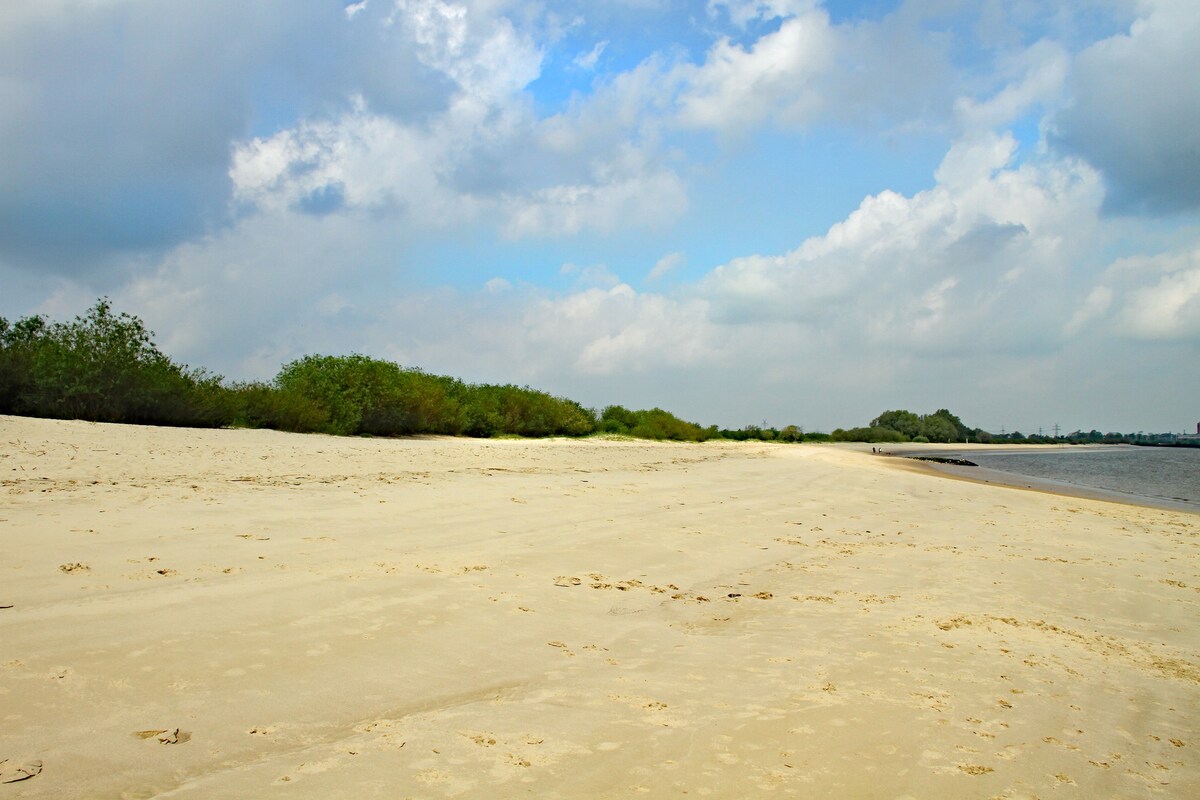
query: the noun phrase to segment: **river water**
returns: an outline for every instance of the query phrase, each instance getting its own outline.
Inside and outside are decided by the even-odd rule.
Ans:
[[[1200,448],[1115,446],[1102,448],[1048,447],[1043,451],[994,453],[975,451],[962,455],[984,468],[1066,485],[1098,490],[1150,501],[1154,504],[1200,511]]]

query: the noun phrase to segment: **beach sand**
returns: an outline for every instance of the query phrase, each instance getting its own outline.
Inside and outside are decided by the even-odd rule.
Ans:
[[[161,429],[0,417],[0,607],[0,669],[0,797],[614,798],[618,797],[991,798],[1200,797],[1200,516],[953,480],[851,446],[426,439],[355,439],[261,431]]]

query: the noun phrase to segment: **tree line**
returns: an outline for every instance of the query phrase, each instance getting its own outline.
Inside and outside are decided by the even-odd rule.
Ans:
[[[1186,438],[1181,440],[1173,433],[1127,433],[1078,430],[1064,435],[1024,434],[1019,431],[1006,432],[998,434],[965,425],[958,416],[946,409],[940,409],[930,414],[919,415],[907,410],[893,410],[882,413],[866,426],[848,429],[835,429],[830,436],[831,440],[879,443],[930,442],[950,442],[994,444],[1120,444],[1200,446]]]
[[[118,312],[103,298],[84,314],[68,322],[51,322],[38,315],[11,322],[0,316],[0,414],[191,427],[237,426],[344,435],[363,435],[570,436],[610,433],[649,439],[699,442],[713,439],[794,443],[803,441],[1076,443],[1091,442],[1171,443],[1174,435],[1077,432],[1061,437],[994,434],[967,426],[947,408],[921,415],[905,410],[886,410],[866,426],[821,433],[790,425],[783,428],[749,425],[737,430],[688,422],[663,409],[631,410],[616,404],[597,412],[574,401],[525,386],[473,384],[362,355],[309,355],[285,364],[271,381],[230,382],[205,370],[176,364],[155,345],[152,334],[138,317]]]
[[[0,413],[109,422],[198,427],[238,426],[345,435],[394,435],[435,434],[475,436],[581,436],[605,431],[650,439],[701,441],[720,435],[715,426],[705,428],[658,408],[635,411],[612,405],[599,414],[574,401],[528,387],[509,385],[473,384],[361,355],[338,356],[310,355],[285,364],[272,381],[228,382],[206,371],[176,364],[155,345],[152,332],[136,316],[115,312],[107,299],[100,299],[86,314],[68,322],[50,322],[38,315],[12,322],[0,317]]]
[[[931,414],[920,415],[907,410],[891,410],[883,412],[866,426],[848,429],[836,429],[831,433],[832,440],[887,443],[920,442],[981,442],[990,441],[991,435],[977,428],[968,428],[959,417],[946,409],[939,409]]]

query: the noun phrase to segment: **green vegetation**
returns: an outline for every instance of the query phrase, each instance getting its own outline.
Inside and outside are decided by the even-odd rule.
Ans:
[[[1178,441],[1175,434],[1131,434],[1076,431],[1062,436],[1026,435],[1018,431],[996,434],[977,428],[969,428],[955,415],[946,409],[940,409],[930,414],[921,416],[906,410],[886,411],[873,420],[869,426],[845,430],[836,428],[831,437],[836,441],[892,443],[964,442],[1006,444],[1109,444],[1170,445],[1189,446],[1190,442]]]
[[[176,365],[157,349],[141,321],[127,314],[114,314],[108,300],[100,300],[86,315],[68,323],[47,323],[41,316],[23,319],[12,325],[0,317],[0,412],[50,417],[168,425],[220,425],[230,420],[229,396],[217,377]]]
[[[717,427],[702,428],[697,424],[685,421],[668,412],[658,408],[640,411],[631,411],[619,406],[610,406],[605,408],[599,420],[598,429],[603,432],[621,434],[647,439],[685,441],[705,441],[717,435]]]
[[[437,434],[477,436],[581,436],[604,431],[644,438],[702,442],[717,433],[661,410],[631,411],[613,405],[601,416],[573,401],[530,388],[511,385],[474,385],[361,355],[307,356],[285,365],[272,382],[225,383],[220,377],[175,364],[155,347],[152,334],[137,317],[114,313],[108,300],[101,300],[83,316],[68,323],[50,323],[38,315],[11,323],[0,317],[0,413],[97,421],[208,427],[232,425],[345,435],[392,435]]]
[[[83,315],[68,322],[50,322],[38,315],[11,323],[0,316],[0,414],[193,427],[244,426],[299,432],[383,436],[433,434],[474,436],[582,436],[601,432],[657,440],[701,442],[713,439],[793,443],[806,441],[907,442],[1102,443],[1175,444],[1174,434],[1126,434],[1077,431],[1065,436],[994,434],[967,426],[946,408],[922,416],[906,410],[886,410],[866,426],[824,434],[789,425],[781,429],[754,425],[734,430],[699,426],[660,408],[632,410],[613,404],[598,414],[574,401],[516,385],[475,385],[362,355],[309,355],[285,365],[271,382],[225,382],[220,376],[174,363],[153,343],[153,335],[137,317],[114,311],[108,299],[101,299]]]
[[[838,429],[833,431],[832,438],[837,441],[900,443],[905,442],[946,442],[985,441],[990,435],[983,431],[966,427],[958,417],[946,409],[939,409],[931,414],[919,415],[907,410],[894,410],[886,411],[873,420],[868,427],[853,428],[848,430]]]

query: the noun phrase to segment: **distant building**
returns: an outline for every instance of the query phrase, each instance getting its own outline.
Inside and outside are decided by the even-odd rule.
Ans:
[[[1181,434],[1176,437],[1176,441],[1180,443],[1200,443],[1200,423],[1197,423],[1197,430],[1195,434]]]

